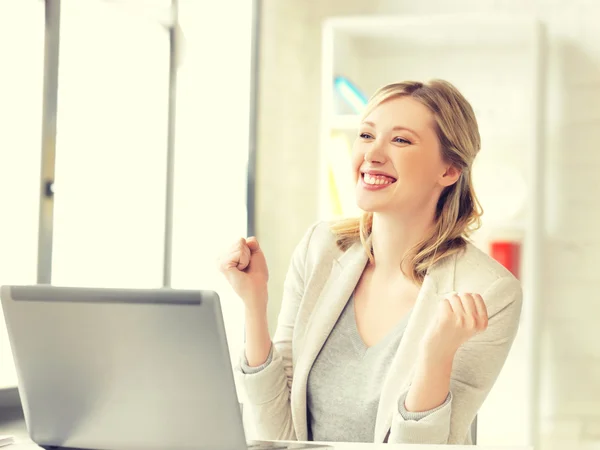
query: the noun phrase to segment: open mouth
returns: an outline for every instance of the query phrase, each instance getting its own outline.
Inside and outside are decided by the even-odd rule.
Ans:
[[[376,174],[362,173],[362,177],[365,184],[371,186],[381,186],[390,185],[397,181],[392,177],[386,175]]]

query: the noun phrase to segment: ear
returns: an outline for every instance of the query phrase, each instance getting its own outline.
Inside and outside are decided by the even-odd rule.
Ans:
[[[456,183],[459,178],[461,174],[461,170],[452,165],[446,167],[445,172],[440,176],[439,180],[439,184],[443,187],[447,187],[452,185]]]

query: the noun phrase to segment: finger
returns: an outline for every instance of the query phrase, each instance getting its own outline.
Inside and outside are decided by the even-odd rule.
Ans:
[[[247,245],[246,245],[242,248],[241,252],[237,266],[238,269],[243,271],[244,270],[249,266],[251,258],[251,252]]]
[[[455,293],[448,299],[454,313],[456,315],[464,316],[465,313],[460,296],[456,293]]]
[[[242,259],[243,252],[245,247],[247,247],[245,238],[240,238],[236,243],[231,246],[229,252],[225,256],[221,258],[220,265],[220,270],[223,272],[239,266]]]
[[[474,302],[477,312],[479,319],[480,329],[484,330],[488,327],[488,313],[487,308],[483,299],[481,295],[477,294],[473,294]]]
[[[255,237],[251,237],[246,240],[246,243],[252,254],[261,251],[258,241]]]
[[[242,251],[241,249],[237,249],[232,251],[226,255],[222,258],[222,266],[225,270],[237,267],[240,261],[242,255]]]
[[[440,305],[440,309],[443,317],[446,319],[448,319],[454,316],[454,313],[449,299],[448,298],[444,298]]]
[[[219,258],[219,269],[221,272],[225,272],[233,268],[237,267],[240,258],[241,252],[238,250],[234,251],[231,251],[227,254]]]
[[[472,327],[478,327],[478,316],[476,307],[474,302],[473,295],[469,293],[466,293],[461,296],[461,301],[463,308],[465,312],[465,316],[467,320],[467,324]]]

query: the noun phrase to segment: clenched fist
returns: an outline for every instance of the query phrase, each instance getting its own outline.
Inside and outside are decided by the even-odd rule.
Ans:
[[[438,307],[436,316],[427,331],[423,341],[424,349],[429,358],[439,358],[444,359],[453,358],[460,346],[477,334],[484,331],[488,324],[488,313],[482,297],[478,294],[465,293],[461,295],[455,294],[441,301]]]
[[[247,239],[241,239],[232,246],[219,260],[219,269],[224,275],[229,283],[237,294],[244,302],[247,309],[260,312],[265,311],[267,306],[268,296],[267,292],[268,274],[268,270],[265,257],[256,238],[252,237]]]

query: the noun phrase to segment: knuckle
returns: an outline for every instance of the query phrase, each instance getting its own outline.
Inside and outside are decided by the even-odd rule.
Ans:
[[[439,313],[442,318],[449,318],[453,316],[453,312],[449,302],[450,301],[446,300],[444,302],[440,304],[440,306],[438,310]]]

